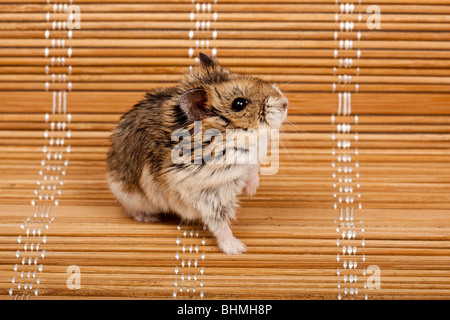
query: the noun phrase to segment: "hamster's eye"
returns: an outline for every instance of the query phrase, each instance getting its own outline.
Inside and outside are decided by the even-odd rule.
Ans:
[[[232,104],[232,110],[236,111],[237,112],[242,110],[247,106],[249,102],[244,98],[238,98],[234,100]]]

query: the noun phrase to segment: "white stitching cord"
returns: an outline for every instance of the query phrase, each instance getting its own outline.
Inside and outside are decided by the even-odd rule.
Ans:
[[[210,41],[216,39],[218,34],[216,30],[211,29],[211,19],[214,23],[218,18],[218,13],[213,11],[211,2],[207,3],[201,2],[196,3],[196,0],[191,0],[194,5],[195,3],[195,9],[190,14],[190,21],[194,22],[195,19],[195,26],[190,30],[188,35],[190,40],[195,40],[195,50],[204,49],[209,50],[210,46]],[[211,33],[210,37],[203,37],[203,39],[195,39],[196,33],[205,33],[205,32],[209,35]],[[188,53],[189,57],[193,58],[195,51],[193,46],[189,48]],[[216,56],[217,54],[217,48],[212,47],[211,51],[211,55]],[[198,62],[198,57],[195,57],[195,61]],[[214,0],[214,4],[216,4],[218,0]]]
[[[71,135],[71,131],[66,128],[71,121],[71,115],[67,113],[67,91],[71,91],[72,83],[67,81],[67,74],[71,73],[71,66],[67,66],[67,72],[62,72],[66,67],[68,58],[72,55],[72,48],[67,48],[67,56],[55,56],[51,54],[52,49],[65,49],[65,38],[55,38],[52,34],[60,34],[67,29],[66,21],[51,19],[52,15],[61,14],[67,12],[67,4],[57,3],[50,5],[50,0],[47,0],[47,6],[46,21],[52,26],[44,32],[45,39],[49,40],[48,45],[44,51],[44,56],[49,59],[49,64],[45,68],[45,73],[51,77],[51,81],[45,82],[45,91],[52,91],[52,113],[45,113],[44,120],[50,126],[43,133],[45,143],[42,150],[44,158],[41,162],[40,177],[36,182],[35,197],[30,204],[35,207],[33,215],[28,217],[20,226],[22,234],[18,236],[17,243],[23,246],[23,251],[17,250],[15,256],[17,261],[13,269],[15,273],[11,281],[12,286],[8,293],[16,299],[28,299],[39,294],[40,276],[44,269],[43,261],[47,252],[42,248],[48,241],[45,232],[54,220],[50,213],[53,206],[58,206],[59,202],[58,198],[61,194],[61,189],[64,183],[63,178],[66,174],[68,160],[64,157],[64,153],[70,153],[71,149],[67,142]],[[71,38],[73,32],[69,29],[66,37]],[[55,68],[59,73],[51,72]]]
[[[365,246],[363,221],[356,222],[357,213],[362,209],[359,177],[359,164],[357,160],[359,153],[357,146],[359,137],[356,129],[359,119],[356,114],[353,118],[351,104],[352,92],[359,92],[359,84],[354,82],[352,72],[359,76],[360,68],[353,69],[354,62],[352,57],[354,28],[353,22],[355,7],[354,3],[341,3],[335,17],[335,21],[339,26],[339,31],[335,31],[334,38],[338,43],[338,47],[334,51],[334,57],[337,61],[337,67],[334,67],[333,72],[337,79],[332,88],[333,92],[338,91],[338,101],[337,116],[332,115],[331,124],[337,128],[331,137],[333,144],[332,153],[333,159],[332,166],[333,170],[334,206],[339,219],[334,221],[337,234],[336,244],[339,249],[336,258],[337,262],[343,264],[335,270],[339,279],[337,286],[341,289],[337,299],[358,299],[361,293],[359,289],[361,281],[357,274],[365,276],[365,269],[361,273],[358,268],[358,262],[365,262],[364,248]],[[355,59],[361,58],[361,52],[358,48]],[[361,32],[357,31],[357,41],[361,39]],[[358,17],[361,23],[361,13]],[[366,293],[365,299],[369,299]],[[338,38],[341,32],[341,39]],[[339,0],[335,2],[339,5]],[[352,118],[354,122],[350,123]]]
[[[184,228],[179,224],[177,227],[181,234],[176,240],[177,247],[181,250],[181,252],[177,251],[175,255],[175,260],[181,264],[175,267],[174,272],[178,278],[174,281],[175,290],[173,292],[173,298],[182,298],[181,294],[187,295],[186,299],[190,298],[194,299],[198,290],[200,298],[204,298],[203,286],[204,284],[202,279],[201,279],[204,273],[204,267],[199,265],[204,261],[206,255],[205,252],[201,252],[204,247],[206,241],[205,236],[201,239],[201,247],[196,240],[200,238],[200,230]],[[199,262],[198,255],[200,253],[200,260]],[[203,226],[203,230],[207,229]]]

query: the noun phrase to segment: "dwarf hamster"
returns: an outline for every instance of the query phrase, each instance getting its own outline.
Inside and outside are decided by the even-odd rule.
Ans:
[[[184,150],[194,153],[180,156],[184,161],[174,161],[174,156],[182,155],[180,139],[201,137],[212,129],[219,133],[231,132],[238,136],[252,130],[257,132],[262,128],[279,128],[287,116],[288,100],[276,86],[265,82],[257,77],[235,73],[219,65],[217,58],[200,53],[197,61],[181,79],[177,85],[167,88],[154,89],[146,94],[145,98],[122,116],[111,135],[111,147],[107,155],[106,178],[112,192],[129,215],[141,222],[158,222],[161,213],[174,213],[186,221],[200,220],[213,234],[220,249],[226,254],[238,254],[246,251],[245,245],[234,237],[229,223],[235,218],[235,213],[238,206],[238,195],[244,191],[247,195],[254,195],[259,184],[259,163],[235,163],[227,161],[210,163],[196,157],[198,151],[205,151],[209,147],[220,142],[223,147],[223,140],[214,138],[196,144],[191,140],[184,144]],[[214,154],[215,159],[228,159],[227,141],[224,148]],[[249,153],[249,147],[238,147],[232,146],[237,155]],[[174,132],[182,132],[182,135],[174,139]]]

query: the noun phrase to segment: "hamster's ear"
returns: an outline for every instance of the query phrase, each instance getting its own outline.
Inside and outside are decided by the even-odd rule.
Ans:
[[[211,57],[205,54],[200,52],[199,55],[200,62],[202,67],[206,69],[209,68],[213,68],[217,66],[218,64],[218,62],[216,58],[215,57]]]
[[[180,108],[186,115],[189,120],[194,121],[201,120],[205,115],[205,108],[207,100],[206,94],[205,90],[201,89],[193,89],[183,93],[180,97]]]

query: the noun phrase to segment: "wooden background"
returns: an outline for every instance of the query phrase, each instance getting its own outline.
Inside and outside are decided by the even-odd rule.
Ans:
[[[0,299],[106,298],[217,299],[450,299],[450,0],[296,0],[272,1],[202,0],[135,1],[121,0],[94,1],[0,0]],[[219,253],[210,234],[199,225],[180,225],[176,220],[155,224],[139,224],[126,216],[109,191],[104,178],[105,156],[109,146],[108,135],[118,118],[153,87],[173,85],[199,52],[216,53],[221,63],[235,71],[257,75],[277,83],[290,100],[289,116],[281,134],[280,167],[277,175],[262,176],[261,187],[253,198],[243,197],[233,231],[249,247],[246,255],[229,256]],[[79,30],[68,12],[75,13],[78,5],[81,21]],[[376,28],[373,8],[381,10],[381,24]]]

